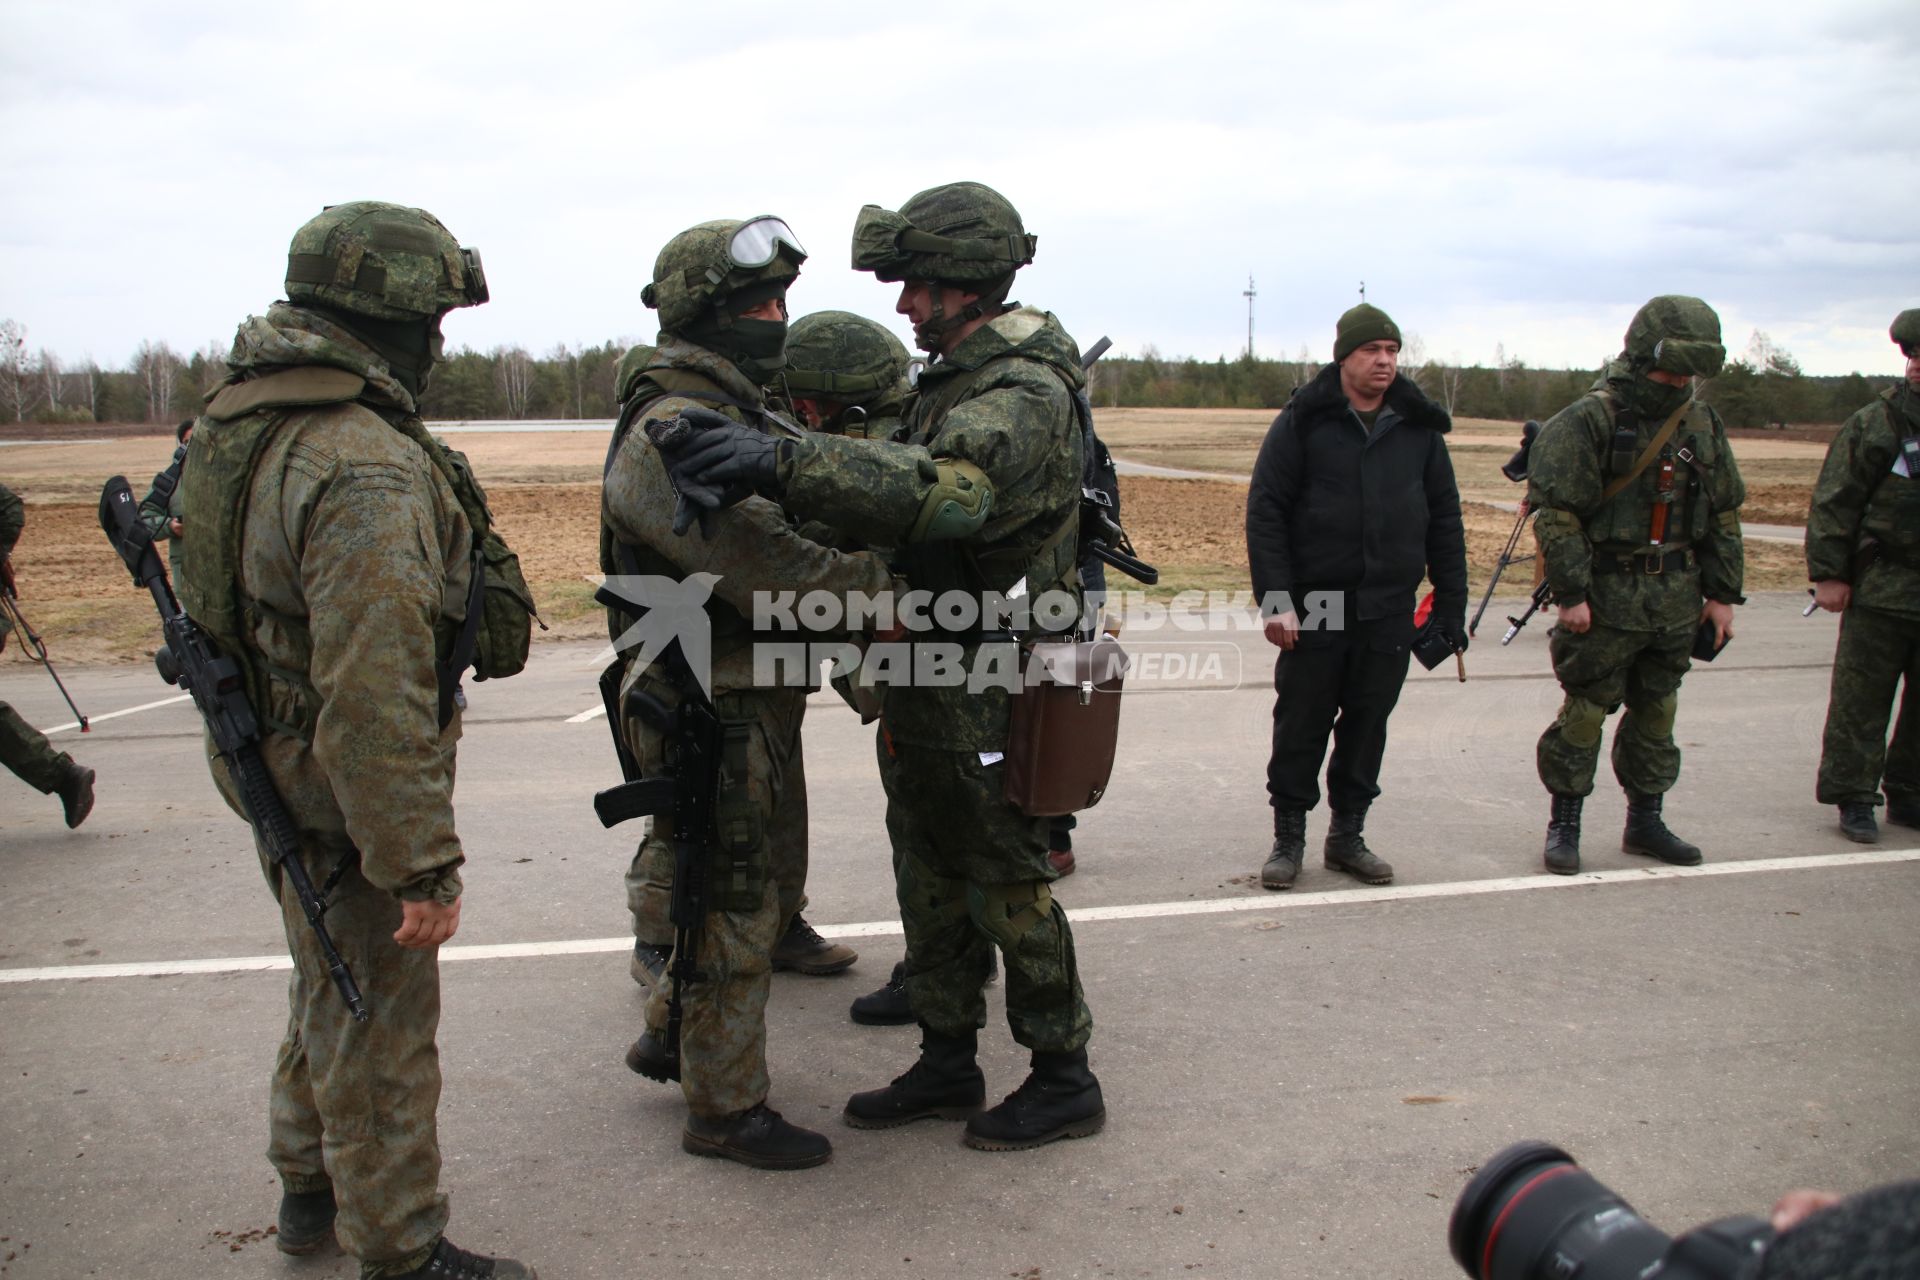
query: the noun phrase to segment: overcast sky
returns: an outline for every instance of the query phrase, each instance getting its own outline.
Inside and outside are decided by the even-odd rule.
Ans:
[[[789,298],[795,313],[835,306],[890,320],[895,290],[847,268],[854,212],[951,179],[981,180],[1008,195],[1040,242],[1014,297],[1055,312],[1084,345],[1108,333],[1120,352],[1236,356],[1246,344],[1248,276],[1255,280],[1255,350],[1329,358],[1334,318],[1366,291],[1437,359],[1492,364],[1497,346],[1532,365],[1590,367],[1616,350],[1631,312],[1653,293],[1698,293],[1718,308],[1736,355],[1758,327],[1815,373],[1898,373],[1888,322],[1920,299],[1920,30],[1912,0],[1554,3],[1030,3],[921,6],[898,3],[414,3],[5,0],[0,6],[0,316],[25,324],[29,346],[118,365],[142,339],[225,349],[237,321],[279,296],[290,232],[326,204],[371,197],[427,207],[484,256],[494,302],[448,318],[450,346],[548,348],[654,334],[638,295],[661,243],[695,221],[778,212],[814,254]]]

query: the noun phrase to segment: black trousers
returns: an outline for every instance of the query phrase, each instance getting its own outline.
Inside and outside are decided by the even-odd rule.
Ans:
[[[1273,744],[1268,769],[1268,792],[1275,809],[1312,810],[1320,800],[1319,776],[1330,733],[1334,745],[1327,773],[1327,798],[1336,813],[1362,813],[1380,792],[1377,783],[1386,743],[1388,721],[1407,675],[1412,626],[1410,614],[1352,623],[1340,631],[1302,631],[1297,648],[1281,653],[1276,664]]]

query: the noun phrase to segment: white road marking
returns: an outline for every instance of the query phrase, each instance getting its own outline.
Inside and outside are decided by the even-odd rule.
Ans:
[[[177,696],[161,700],[88,717],[88,725],[191,700],[191,694],[182,694]],[[79,722],[70,722],[41,731],[48,735],[80,728]]]
[[[1719,862],[1689,868],[1660,866],[1611,870],[1566,877],[1542,873],[1519,877],[1420,885],[1406,885],[1071,909],[1068,919],[1080,924],[1197,915],[1279,911],[1613,884],[1904,863],[1920,861],[1920,848]],[[0,984],[286,970],[292,967],[287,955],[0,969]],[[632,949],[631,936],[526,943],[446,946],[439,952],[442,962],[512,959],[619,952]],[[897,919],[873,922],[814,926],[827,938],[897,937],[903,930]]]
[[[565,723],[570,724],[584,723],[606,715],[604,703],[567,718]]]

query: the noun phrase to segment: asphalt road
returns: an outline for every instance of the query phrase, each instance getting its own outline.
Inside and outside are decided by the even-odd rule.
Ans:
[[[1846,843],[1811,797],[1835,621],[1799,618],[1800,597],[1773,594],[1743,609],[1734,646],[1686,682],[1678,727],[1687,763],[1668,816],[1708,852],[1704,874],[1676,874],[1617,851],[1623,801],[1608,779],[1588,807],[1587,876],[1538,875],[1546,802],[1532,771],[1533,742],[1558,705],[1539,624],[1503,651],[1492,612],[1459,685],[1450,666],[1411,679],[1398,710],[1370,841],[1401,873],[1392,890],[1364,890],[1310,862],[1293,894],[1263,894],[1254,879],[1270,836],[1263,789],[1272,655],[1252,630],[1127,630],[1131,648],[1164,654],[1132,687],[1112,790],[1079,831],[1081,870],[1056,890],[1073,914],[1110,1120],[1100,1136],[1018,1155],[971,1152],[945,1122],[870,1134],[838,1122],[846,1094],[883,1083],[912,1060],[913,1031],[855,1027],[844,1010],[900,957],[871,737],[831,696],[816,699],[807,728],[815,846],[810,919],[863,952],[849,976],[776,978],[770,1013],[774,1107],[834,1138],[834,1162],[807,1173],[767,1174],[680,1154],[678,1094],[633,1077],[620,1063],[641,1003],[627,975],[621,873],[634,836],[600,830],[586,800],[614,777],[603,720],[569,721],[594,705],[592,647],[545,645],[522,677],[475,687],[460,759],[459,818],[471,859],[461,935],[444,953],[442,1137],[456,1242],[533,1260],[545,1277],[1447,1277],[1446,1218],[1471,1169],[1525,1136],[1559,1141],[1666,1230],[1764,1206],[1795,1184],[1848,1190],[1920,1173],[1919,831],[1896,827],[1871,851]],[[0,776],[0,1277],[352,1277],[342,1254],[286,1261],[259,1235],[272,1222],[278,1187],[264,1160],[266,1079],[284,1020],[283,943],[245,831],[214,795],[187,704],[103,717],[170,694],[146,667],[64,671],[94,730],[55,736],[100,773],[99,807],[78,832],[63,828],[56,802]],[[41,726],[70,720],[49,681],[11,652],[0,664],[0,695]],[[1006,1034],[996,989],[982,1057],[994,1095],[1013,1088],[1025,1066]]]

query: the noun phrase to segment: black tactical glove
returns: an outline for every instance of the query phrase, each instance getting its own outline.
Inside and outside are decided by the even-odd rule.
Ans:
[[[672,526],[675,534],[683,535],[699,517],[706,534],[705,514],[735,505],[755,492],[774,497],[779,493],[778,465],[781,457],[779,441],[712,410],[695,406],[686,408],[674,419],[649,421],[643,429],[660,450],[671,482],[680,498]]]
[[[1443,637],[1457,654],[1466,652],[1470,639],[1463,612],[1458,618],[1450,616],[1437,621],[1437,625]]]

